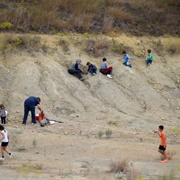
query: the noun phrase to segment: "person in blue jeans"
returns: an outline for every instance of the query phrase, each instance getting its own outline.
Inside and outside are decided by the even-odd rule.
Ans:
[[[127,51],[124,51],[122,52],[124,61],[123,64],[124,65],[129,67],[132,68],[132,66],[129,61],[130,61],[130,56],[125,52]]]
[[[93,77],[97,72],[97,67],[93,64],[92,64],[89,62],[88,61],[86,65],[88,66],[87,74],[89,72]]]
[[[40,105],[40,101],[41,101],[39,97],[30,96],[30,97],[25,100],[24,103],[24,115],[22,124],[25,125],[26,125],[26,123],[29,111],[31,112],[32,125],[33,124],[37,123],[36,122],[35,115],[35,107],[37,106],[40,111],[42,112],[42,109]]]

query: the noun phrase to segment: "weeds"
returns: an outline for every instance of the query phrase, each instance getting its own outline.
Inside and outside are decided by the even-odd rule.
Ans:
[[[159,35],[168,34],[180,35],[180,33],[177,28],[179,24],[179,18],[180,12],[177,10],[180,5],[179,1],[171,0],[161,0],[157,1],[153,0],[149,2],[144,0],[135,0],[131,1],[117,0],[78,0],[74,1],[70,0],[61,0],[51,1],[47,0],[39,1],[26,1],[8,1],[5,3],[1,3],[0,20],[0,30],[13,30],[16,32],[22,32],[29,33],[33,31],[40,33],[47,33],[68,32],[66,31],[85,33],[85,32],[92,33],[96,32],[105,33],[116,30],[141,35],[146,34]],[[156,25],[153,24],[156,20]]]
[[[121,172],[125,173],[128,167],[128,162],[125,158],[124,160],[121,160],[117,162],[114,162],[112,161],[109,166],[110,168],[110,172],[112,172],[116,173]]]
[[[118,121],[108,121],[108,125],[116,126],[117,128],[118,124]]]
[[[104,134],[104,132],[100,130],[98,133],[98,138],[101,139]]]
[[[112,130],[109,129],[105,131],[105,134],[107,138],[110,138],[112,134]]]
[[[62,46],[64,52],[70,51],[69,50],[69,43],[65,40],[61,39],[60,41],[59,39],[59,45]]]
[[[38,143],[36,139],[33,139],[32,143],[33,147],[36,147]]]

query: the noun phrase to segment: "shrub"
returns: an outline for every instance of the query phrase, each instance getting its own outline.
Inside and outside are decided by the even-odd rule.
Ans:
[[[98,138],[102,139],[100,138],[103,136],[104,132],[100,130],[98,133]]]
[[[9,22],[3,22],[1,23],[0,24],[0,30],[11,29],[15,26]]]
[[[114,162],[112,161],[109,166],[110,166],[110,172],[112,172],[116,173],[121,172],[125,173],[128,167],[128,162],[125,158],[124,160],[121,160],[117,162]]]
[[[107,138],[110,138],[112,134],[112,131],[109,129],[105,131],[105,134]]]
[[[69,43],[65,40],[61,39],[59,42],[59,45],[62,46],[62,47],[65,53],[66,52],[69,50]]]

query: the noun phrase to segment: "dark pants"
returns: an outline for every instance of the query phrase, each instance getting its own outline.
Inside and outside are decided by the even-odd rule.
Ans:
[[[147,66],[150,64],[152,64],[152,60],[151,60],[147,58],[146,61]]]
[[[29,111],[31,112],[32,123],[36,123],[35,116],[35,106],[30,106],[24,105],[24,113],[23,124],[26,124],[27,119]]]
[[[89,68],[89,73],[91,73],[92,74],[97,72],[97,68],[96,67],[93,67]]]
[[[1,117],[1,122],[2,124],[6,124],[6,117]]]
[[[106,69],[100,69],[100,72],[103,74],[108,75],[106,74],[111,74],[112,72],[112,67],[110,67]]]
[[[132,68],[132,65],[128,62],[124,62],[123,65],[127,66]]]
[[[82,78],[81,72],[78,70],[68,69],[68,73],[74,75],[80,79]]]

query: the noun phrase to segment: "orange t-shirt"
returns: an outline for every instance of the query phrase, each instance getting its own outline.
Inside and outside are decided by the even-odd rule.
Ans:
[[[166,136],[163,130],[160,134],[160,145],[163,146],[167,145],[166,138]]]

